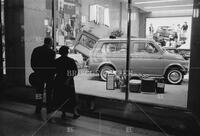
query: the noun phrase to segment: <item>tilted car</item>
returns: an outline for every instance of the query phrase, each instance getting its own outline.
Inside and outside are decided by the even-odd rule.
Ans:
[[[166,81],[172,84],[181,84],[185,74],[187,73],[188,67],[188,63],[181,55],[168,52],[158,45],[155,41],[142,38],[131,38],[130,55],[130,71],[134,73],[141,74],[146,74],[150,76],[161,76],[165,77]],[[120,38],[112,39],[108,38],[106,39],[100,39],[95,42],[92,48],[86,47],[87,45],[82,46],[78,41],[76,46],[75,44],[75,49],[80,52],[82,52],[86,57],[87,55],[89,59],[88,66],[89,70],[93,72],[98,72],[102,80],[106,80],[106,76],[108,71],[122,71],[126,69],[126,62],[127,38]]]

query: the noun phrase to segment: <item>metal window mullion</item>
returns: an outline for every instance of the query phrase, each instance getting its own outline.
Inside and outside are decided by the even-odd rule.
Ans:
[[[131,9],[132,5],[130,4],[132,4],[132,0],[128,0],[128,18],[127,33],[127,50],[126,65],[126,88],[125,97],[125,101],[128,101],[129,97],[129,76],[130,60],[130,44],[131,38],[130,40],[131,36],[131,14],[132,10]]]

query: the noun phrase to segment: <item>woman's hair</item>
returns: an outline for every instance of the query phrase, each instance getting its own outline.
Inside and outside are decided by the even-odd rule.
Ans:
[[[69,53],[69,47],[65,46],[63,46],[59,49],[59,53],[61,56],[66,55]]]

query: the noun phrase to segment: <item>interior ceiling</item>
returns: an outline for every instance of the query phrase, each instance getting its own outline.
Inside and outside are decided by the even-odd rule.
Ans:
[[[132,0],[133,5],[139,8],[144,11],[149,12],[157,11],[161,11],[166,10],[164,11],[173,10],[192,10],[193,8],[193,0]],[[122,0],[126,2],[129,0]]]

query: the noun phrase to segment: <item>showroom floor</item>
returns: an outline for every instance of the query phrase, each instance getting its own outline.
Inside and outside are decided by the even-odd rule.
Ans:
[[[163,94],[149,93],[129,93],[129,100],[137,102],[143,102],[155,104],[159,104],[168,106],[172,106],[177,107],[186,108],[187,104],[188,81],[188,77],[187,75],[184,79],[183,83],[180,85],[173,85],[165,84],[165,93]],[[75,82],[76,92],[80,94],[84,94],[96,96],[100,97],[111,98],[115,99],[124,100],[125,98],[125,93],[121,92],[120,89],[110,90],[106,90],[106,82],[100,81],[99,80],[97,76],[92,76],[83,74],[83,75],[80,74],[79,76],[75,77]]]

